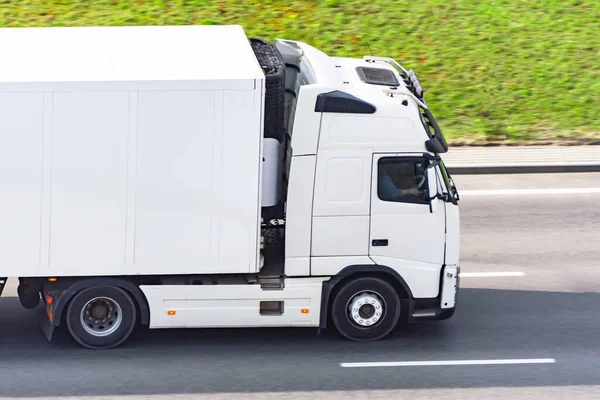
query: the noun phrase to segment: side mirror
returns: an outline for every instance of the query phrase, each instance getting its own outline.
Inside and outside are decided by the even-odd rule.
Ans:
[[[435,212],[438,204],[437,199],[438,190],[437,179],[437,175],[434,167],[428,167],[427,170],[427,176],[428,188],[430,200],[429,199],[430,210],[431,214]]]

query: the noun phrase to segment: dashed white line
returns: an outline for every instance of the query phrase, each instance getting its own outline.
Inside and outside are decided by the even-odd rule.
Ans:
[[[514,272],[469,272],[471,273],[466,272],[462,272],[458,275],[462,278],[479,277],[509,277],[524,276],[525,274],[524,272],[520,272],[516,271]]]
[[[485,196],[508,195],[543,195],[566,194],[591,194],[600,193],[600,188],[548,188],[546,189],[508,189],[472,190],[459,190],[459,195],[474,196]]]
[[[361,368],[384,367],[410,367],[433,366],[454,366],[459,365],[463,366],[480,365],[503,365],[526,364],[544,364],[555,363],[556,360],[552,358],[544,358],[542,359],[509,359],[475,360],[453,360],[431,361],[411,361],[389,362],[366,362],[344,363],[339,364],[343,368]]]

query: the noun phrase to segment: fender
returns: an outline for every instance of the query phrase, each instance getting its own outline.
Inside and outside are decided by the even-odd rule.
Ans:
[[[342,280],[356,274],[371,274],[376,273],[388,275],[394,279],[404,289],[408,296],[409,301],[414,299],[413,295],[409,287],[399,273],[391,268],[384,265],[352,265],[344,268],[337,274],[328,280],[323,282],[322,287],[320,318],[319,329],[326,329],[329,312],[329,300],[334,287]]]
[[[140,289],[133,283],[127,280],[115,278],[90,278],[77,281],[62,292],[56,300],[52,312],[55,317],[52,320],[52,325],[56,327],[59,326],[64,309],[73,296],[82,290],[90,287],[107,286],[115,286],[127,291],[134,299],[139,306],[140,314],[140,320],[141,324],[145,325],[149,324],[149,309],[147,301]]]

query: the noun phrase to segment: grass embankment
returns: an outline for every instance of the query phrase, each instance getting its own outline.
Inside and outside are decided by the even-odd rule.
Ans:
[[[331,54],[360,57],[370,52],[363,38],[367,39],[374,54],[394,57],[406,66],[416,70],[426,91],[426,98],[449,139],[489,141],[574,138],[600,139],[600,5],[597,0],[486,0],[423,0],[417,1],[373,0],[278,1],[156,0],[152,1],[98,0],[89,1],[33,0],[0,1],[0,26],[48,26],[190,24],[241,24],[249,35],[270,39],[281,37],[305,41]]]

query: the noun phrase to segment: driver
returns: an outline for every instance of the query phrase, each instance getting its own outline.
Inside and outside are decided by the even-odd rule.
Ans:
[[[414,181],[410,176],[401,175],[398,179],[400,188],[396,186],[391,178],[383,168],[379,168],[378,175],[379,194],[382,199],[389,201],[398,201],[402,196],[409,195],[419,195],[419,190]]]

